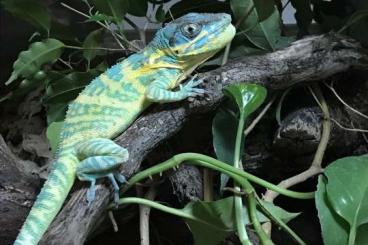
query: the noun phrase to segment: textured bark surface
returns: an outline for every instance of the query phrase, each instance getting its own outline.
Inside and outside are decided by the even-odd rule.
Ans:
[[[119,144],[127,148],[130,153],[129,161],[122,166],[122,171],[125,176],[129,177],[139,170],[141,163],[147,154],[162,142],[175,134],[183,125],[192,113],[204,113],[215,109],[223,98],[222,89],[229,84],[241,82],[258,82],[271,89],[283,89],[298,84],[321,80],[352,69],[366,70],[368,66],[368,55],[355,41],[332,34],[319,36],[313,36],[295,42],[288,48],[268,54],[260,56],[245,57],[240,59],[233,60],[223,67],[200,75],[206,78],[204,86],[208,93],[205,97],[173,104],[158,105],[147,111],[125,132],[116,139]],[[69,199],[45,235],[41,244],[83,244],[88,235],[105,216],[105,210],[109,202],[111,190],[106,186],[101,184],[97,186],[96,199],[91,206],[87,207],[86,197],[87,185],[71,194]]]
[[[18,231],[16,228],[21,226],[32,204],[37,193],[38,181],[25,173],[21,165],[24,163],[14,156],[8,148],[1,135],[0,136],[0,215],[0,240],[2,244],[11,244]]]

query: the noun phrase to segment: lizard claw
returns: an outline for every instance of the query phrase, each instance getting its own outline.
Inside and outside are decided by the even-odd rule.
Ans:
[[[191,78],[189,82],[184,85],[180,85],[180,91],[184,93],[186,96],[187,97],[192,97],[200,95],[202,95],[206,92],[204,89],[196,88],[198,85],[202,84],[204,80],[203,78],[199,79],[197,79],[197,74]]]
[[[95,185],[95,181],[91,181],[91,185],[87,192],[87,195],[88,207],[90,207],[95,198],[95,194],[96,190]]]

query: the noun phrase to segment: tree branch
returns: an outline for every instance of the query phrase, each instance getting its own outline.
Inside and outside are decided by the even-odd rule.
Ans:
[[[230,84],[244,81],[261,83],[270,89],[283,89],[293,85],[312,81],[321,80],[339,73],[345,72],[350,69],[366,69],[368,65],[368,56],[358,43],[350,39],[333,34],[318,36],[312,36],[295,42],[288,48],[264,55],[247,57],[230,61],[227,65],[215,70],[201,74],[207,82],[203,85],[209,94],[201,98],[173,104],[157,105],[147,111],[137,120],[121,135],[115,141],[130,151],[130,158],[122,168],[122,173],[129,178],[140,169],[141,163],[147,154],[163,141],[172,136],[180,130],[191,114],[205,113],[216,109],[223,99],[222,88]],[[110,195],[111,191],[106,185],[101,184],[97,186],[96,199],[90,207],[87,206],[86,197],[87,185],[71,194],[70,198],[49,229],[40,244],[83,244],[89,234],[102,220],[106,214],[105,210],[111,199]]]

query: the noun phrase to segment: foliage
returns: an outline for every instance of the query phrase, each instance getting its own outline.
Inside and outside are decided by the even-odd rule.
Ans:
[[[230,234],[237,229],[233,220],[234,210],[234,197],[229,197],[210,202],[194,201],[187,204],[184,208],[180,209],[171,208],[145,199],[137,198],[128,198],[120,199],[120,204],[134,203],[143,204],[180,217],[184,219],[193,234],[195,244],[217,245]],[[287,222],[298,215],[297,213],[290,213],[272,204],[268,204],[268,209],[273,211],[278,218]],[[264,222],[270,220],[259,211],[258,210],[257,215],[260,221]],[[244,213],[243,220],[246,225],[251,225],[251,222],[247,213]]]
[[[326,168],[325,176],[320,176],[316,196],[316,206],[318,210],[318,214],[321,224],[323,238],[326,245],[339,243],[352,245],[355,244],[365,244],[368,239],[367,229],[368,219],[368,185],[367,181],[368,175],[368,156],[364,155],[343,158],[335,161]]]
[[[238,33],[229,52],[230,57],[255,54],[274,50],[285,46],[295,38],[283,36],[282,14],[273,1],[259,0],[236,0],[220,1],[200,0],[193,4],[189,1],[179,1],[168,8],[162,3],[171,1],[135,0],[110,0],[106,1],[94,0],[83,0],[70,6],[63,3],[58,3],[54,6],[34,0],[2,0],[3,8],[13,15],[31,24],[38,30],[42,31],[38,36],[34,37],[29,49],[20,53],[14,64],[14,70],[6,84],[14,82],[7,94],[0,94],[0,101],[8,99],[18,100],[21,96],[36,87],[46,87],[49,83],[64,82],[60,78],[54,76],[55,72],[66,75],[77,72],[87,72],[110,54],[122,51],[106,43],[106,37],[113,33],[112,38],[119,44],[122,49],[135,51],[138,47],[126,37],[124,22],[129,18],[128,14],[140,17],[146,17],[148,21],[153,23],[169,21],[172,16],[176,18],[188,12],[224,12],[233,13],[234,21],[238,28]],[[367,5],[364,0],[358,0],[348,6],[347,2],[333,1],[329,2],[318,0],[305,0],[301,1],[291,1],[292,5],[296,10],[296,17],[300,35],[309,34],[309,27],[313,17],[327,31],[333,29],[337,30],[341,29],[345,33],[355,36],[359,34],[362,40],[365,32],[361,31],[367,20]],[[55,7],[61,9],[66,13],[85,18],[85,23],[75,22],[71,24],[72,28],[67,28],[63,22],[51,13]],[[56,117],[48,114],[55,114],[55,110],[45,104],[50,124],[55,120],[62,120],[67,103],[74,98],[70,97],[69,100],[56,101],[60,109],[60,116]],[[90,26],[95,23],[92,30],[84,34],[84,42],[80,41],[80,33],[75,32],[86,26]],[[221,56],[206,64],[221,64]],[[32,76],[37,74],[41,75],[36,79]],[[74,33],[66,33],[66,31],[74,30]],[[150,3],[152,11],[148,11]],[[33,55],[37,52],[43,55]],[[331,19],[338,19],[338,21],[331,21]],[[87,7],[89,11],[83,11]],[[151,16],[155,12],[155,18]],[[79,28],[73,28],[74,24]],[[136,30],[142,33],[142,29]],[[80,86],[76,84],[78,90]]]
[[[189,12],[226,12],[233,15],[233,24],[237,26],[237,34],[231,45],[229,52],[208,61],[203,65],[220,65],[224,56],[235,57],[269,52],[284,47],[297,38],[310,34],[313,21],[317,23],[323,32],[336,31],[355,38],[364,43],[368,43],[368,5],[366,0],[345,1],[337,0],[326,1],[320,0],[293,0],[289,1],[294,9],[298,28],[297,36],[286,36],[282,18],[283,7],[280,0],[195,0],[197,1],[182,0],[172,4],[170,0],[90,0],[74,1],[72,6],[56,1],[53,5],[47,5],[48,1],[26,0],[4,0],[0,2],[6,11],[33,27],[36,33],[29,38],[29,47],[20,53],[14,62],[12,72],[6,83],[7,89],[0,91],[0,102],[7,100],[19,101],[28,93],[36,88],[42,88],[44,92],[42,103],[46,111],[48,128],[47,135],[55,152],[59,135],[68,105],[91,80],[123,56],[139,50],[139,46],[128,38],[127,24],[131,25],[140,36],[142,43],[146,42],[145,30],[132,20],[131,16],[140,17],[150,23],[162,24]],[[315,197],[324,240],[325,244],[368,244],[367,193],[367,156],[344,158],[336,161],[326,168],[325,176],[320,176]],[[236,144],[237,138],[245,139],[239,132],[239,118],[243,120],[259,106],[265,98],[266,91],[258,91],[259,97],[249,103],[249,87],[229,87],[225,92],[238,106],[239,112],[229,102],[220,109],[213,120],[213,145],[218,159],[231,166],[242,154],[243,144]],[[239,229],[233,220],[235,211],[234,196],[210,202],[193,202],[175,214],[183,217],[189,226],[197,243],[216,244],[230,233]],[[246,183],[242,188],[249,191],[247,197],[253,205],[242,206],[242,224],[253,225],[258,234],[262,237],[262,233],[257,227],[258,223],[271,220],[284,229],[301,244],[304,242],[283,223],[296,216],[258,198],[244,171],[236,170],[238,175],[233,174],[234,183]],[[222,173],[220,191],[226,186],[231,172],[217,168]],[[59,18],[53,12],[56,7],[72,17]],[[75,18],[83,18],[83,22]],[[235,149],[239,150],[237,155]]]
[[[58,40],[54,39],[46,39],[45,41],[32,43],[32,44],[27,51],[23,51],[19,54],[18,58],[14,63],[13,68],[13,72],[11,76],[6,83],[8,85],[19,77],[24,78],[31,78],[41,70],[41,66],[46,63],[50,62],[51,63],[55,62],[61,55],[64,44]]]

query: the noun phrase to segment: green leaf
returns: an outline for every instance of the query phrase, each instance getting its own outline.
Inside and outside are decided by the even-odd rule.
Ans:
[[[293,7],[294,7],[296,11],[294,16],[295,16],[299,30],[299,36],[309,35],[309,27],[311,24],[313,19],[313,15],[311,3],[311,0],[291,0],[291,3]]]
[[[196,0],[194,5],[192,1],[179,1],[172,6],[170,7],[170,11],[174,18],[178,18],[178,17],[190,12],[205,12],[209,13],[224,12],[228,12],[228,3],[224,2],[225,1],[207,0]],[[172,20],[171,19],[171,15],[170,17],[169,12],[167,12],[166,19]]]
[[[87,21],[86,19],[86,22],[90,22],[95,21],[93,22],[102,21],[107,21],[109,22],[114,21],[114,17],[112,16],[107,15],[99,13],[98,13],[91,15]]]
[[[277,206],[272,203],[268,202],[265,201],[260,199],[261,205],[270,213],[274,216],[286,223],[298,216],[301,213],[292,213],[287,211],[282,208]]]
[[[137,16],[143,17],[146,16],[147,11],[148,7],[148,0],[129,0],[129,7],[127,12],[132,15]]]
[[[52,63],[56,61],[60,56],[63,50],[64,44],[58,40],[54,39],[47,39],[42,42],[36,42],[31,44],[28,50],[23,51],[19,54],[18,58],[13,65],[13,71],[11,76],[5,84],[8,85],[20,76],[26,78],[32,77],[35,74],[40,71],[42,65],[46,63]]]
[[[54,103],[47,106],[47,122],[49,125],[54,122],[56,122],[63,121],[65,118],[65,114],[67,110],[68,104],[69,103]]]
[[[209,245],[216,245],[218,244],[231,233],[236,230],[235,224],[233,223],[234,217],[234,198],[230,197],[211,202],[202,202],[204,201],[191,202],[184,207],[181,211],[186,213],[182,216],[188,225],[193,235],[195,242],[195,244],[200,245],[204,244]],[[257,212],[260,221],[264,222],[269,220],[261,213]],[[246,224],[250,224],[249,218],[245,210],[244,223]]]
[[[366,225],[362,225],[358,228],[356,240],[356,245],[367,245],[368,243],[368,224],[364,224]]]
[[[216,245],[218,244],[231,233],[236,230],[236,224],[234,224],[234,196],[211,202],[202,202],[204,201],[191,202],[188,204],[181,210],[178,212],[184,212],[180,216],[184,218],[192,233],[196,244],[200,245],[204,244],[209,245]],[[298,215],[298,213],[290,213],[273,204],[264,202],[264,205],[268,211],[273,213],[277,217],[285,222],[287,222]],[[270,220],[265,216],[261,212],[257,211],[257,215],[260,222],[265,222]],[[244,224],[249,225],[250,221],[246,207],[244,207],[245,210],[243,220],[244,220]]]
[[[338,214],[350,224],[350,229],[355,229],[359,226],[368,223],[368,157],[363,155],[364,156],[356,156],[343,158],[335,161],[327,167],[324,173],[327,177],[328,181],[326,187],[328,199],[337,214]]]
[[[164,22],[165,20],[166,13],[165,12],[163,8],[164,5],[162,5],[164,4],[160,5],[156,12],[155,17],[156,20],[160,22]]]
[[[25,79],[21,81],[18,86],[8,93],[1,98],[0,97],[0,102],[7,100],[16,100],[22,98],[31,91],[34,90],[39,86],[43,86],[45,84],[43,83],[38,82],[40,81],[34,79],[30,80],[29,79]]]
[[[16,17],[20,19],[24,20],[28,22],[37,28],[44,30],[49,33],[51,20],[49,15],[48,10],[41,1],[23,0],[4,0],[1,2],[5,10],[9,12]]]
[[[200,245],[204,244],[209,245],[216,245],[224,239],[234,230],[233,219],[234,212],[233,207],[233,199],[232,197],[213,202],[192,202],[187,205],[183,210],[183,211],[192,215],[197,219],[190,219],[186,218],[185,220],[189,227],[193,235],[194,240],[196,245]]]
[[[315,199],[316,207],[318,211],[318,215],[320,222],[322,233],[323,240],[325,245],[347,244],[348,238],[349,227],[348,223],[343,220],[334,210],[329,201],[327,197],[327,193],[326,188],[327,181],[326,177],[320,175],[318,181],[317,190],[315,193]]]
[[[60,134],[63,124],[63,122],[52,122],[47,128],[46,135],[48,139],[53,153],[55,154],[57,150],[58,145],[60,138]]]
[[[47,120],[49,124],[55,121],[62,121],[64,118],[66,109],[70,101],[76,98],[86,85],[90,83],[100,72],[94,70],[90,70],[87,72],[74,72],[67,75],[59,74],[53,74],[46,88],[45,96],[43,100],[43,104],[47,107]]]
[[[281,20],[280,15],[274,4],[274,1],[262,1],[263,4],[260,4],[260,0],[231,0],[230,3],[231,8],[236,20],[238,21],[244,17],[244,15],[248,14],[247,18],[242,21],[239,27],[241,31],[240,33],[246,37],[250,42],[256,46],[261,49],[270,51],[275,50],[280,47],[281,38]],[[270,13],[270,8],[272,10]],[[250,9],[252,11],[249,13]]]
[[[97,8],[97,10],[108,16],[113,16],[114,20],[118,24],[122,21],[124,16],[129,8],[129,0],[92,0],[93,5]]]
[[[232,166],[233,165],[234,157],[235,142],[238,122],[237,118],[233,115],[231,115],[231,112],[225,108],[220,108],[217,112],[213,120],[212,127],[213,145],[217,158],[218,159]],[[221,173],[220,192],[225,187],[229,179],[227,175]]]
[[[224,94],[232,99],[236,103],[241,114],[242,114],[246,117],[256,110],[264,101],[267,95],[267,90],[262,86],[257,84],[243,83],[238,84],[234,84],[229,86],[224,89]]]
[[[342,30],[348,30],[344,33],[363,43],[368,43],[368,34],[367,30],[368,22],[368,10],[366,9],[364,10],[356,11],[355,13],[350,16],[348,20],[345,24],[339,31],[340,32],[344,31]]]
[[[102,28],[91,32],[88,35],[85,39],[83,43],[83,55],[89,62],[96,57],[96,56],[105,53],[100,50],[96,49],[102,46],[101,45],[103,40],[103,37],[104,31]]]
[[[273,14],[275,8],[275,4],[268,0],[254,0],[253,2],[256,9],[257,9],[258,15],[258,21],[262,22],[263,21]]]

